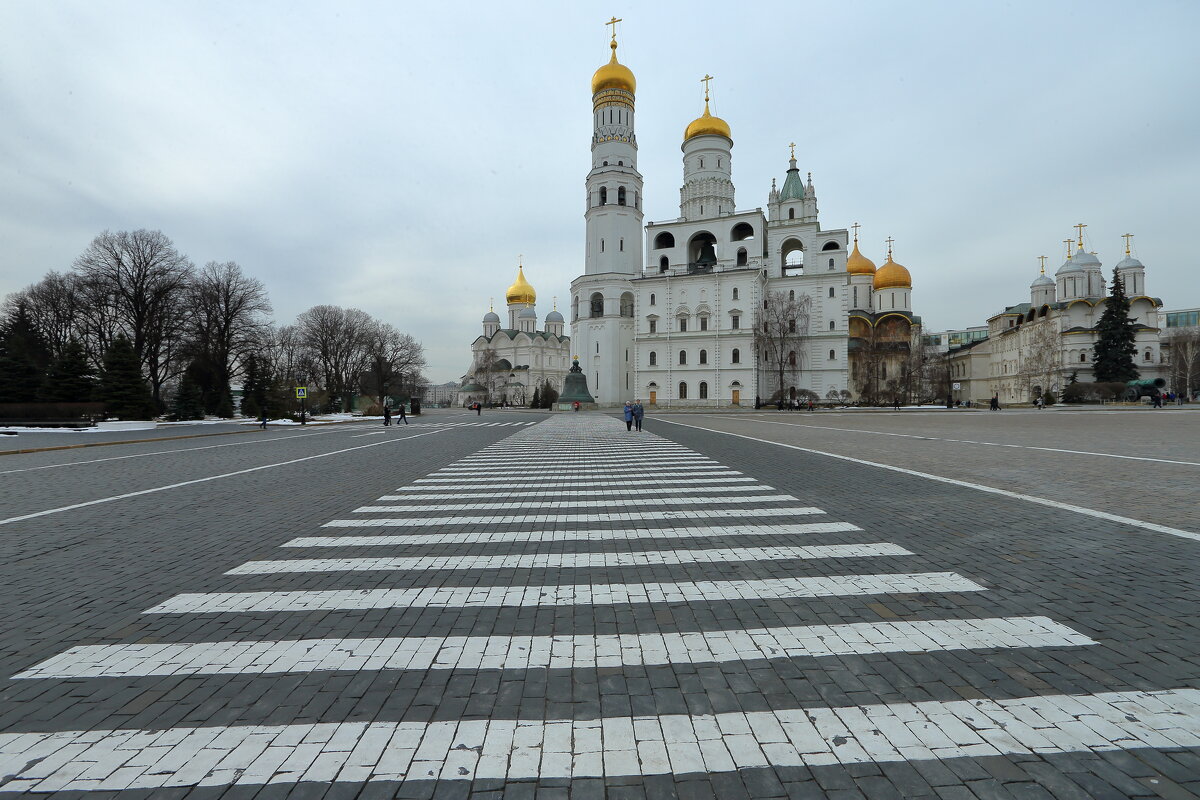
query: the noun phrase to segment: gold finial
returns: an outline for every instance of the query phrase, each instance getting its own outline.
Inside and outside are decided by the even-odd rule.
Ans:
[[[707,74],[701,80],[705,85],[705,115],[709,115],[710,83],[713,79],[713,76]]]
[[[494,312],[494,297],[490,298],[489,299],[489,312]]]
[[[1131,255],[1130,241],[1134,235],[1130,233],[1122,234],[1122,238],[1124,238],[1126,246],[1125,251],[1126,257]]]
[[[553,310],[557,311],[557,298],[555,295],[552,299],[553,307],[552,305]]]
[[[1041,270],[1040,271],[1042,275],[1045,275],[1045,262],[1048,256],[1042,255],[1039,258],[1041,266]]]
[[[519,254],[518,256],[519,268],[523,268],[523,254]]]
[[[1067,255],[1068,261],[1072,256],[1072,245],[1074,244],[1074,240],[1070,238],[1062,241],[1067,245]]]
[[[790,149],[790,155],[791,159],[795,160],[795,143],[791,142],[789,145]]]
[[[854,232],[853,236],[855,245],[857,245],[858,241],[858,231],[861,226],[859,223],[856,222],[851,226]]]
[[[886,240],[888,247],[888,259],[892,260],[893,251],[893,247],[892,247],[894,240],[890,235]]]
[[[612,26],[612,45],[615,49],[616,42],[615,33],[615,27],[616,23],[623,21],[623,20],[614,16],[604,24]]]
[[[1083,229],[1088,226],[1084,223],[1080,223],[1073,226],[1078,230],[1078,245],[1082,250],[1083,246],[1083,242],[1082,238],[1083,234]]]

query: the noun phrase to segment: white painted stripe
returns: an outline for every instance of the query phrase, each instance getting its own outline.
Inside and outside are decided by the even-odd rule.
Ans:
[[[715,519],[744,519],[758,517],[786,517],[800,515],[824,514],[821,509],[813,507],[783,507],[771,509],[716,509],[619,512],[599,512],[587,514],[547,514],[525,513],[491,516],[415,517],[390,518],[372,517],[357,519],[337,519],[324,523],[321,527],[410,527],[448,525],[536,524],[540,523],[555,524],[615,522],[627,523],[639,520],[696,520],[705,522]]]
[[[348,782],[422,780],[525,780],[725,772],[758,767],[803,767],[870,762],[895,762],[996,756],[1200,747],[1200,689],[1039,696],[1000,700],[978,699],[694,715],[679,714],[573,720],[511,719],[425,722],[362,722],[0,734],[0,774],[15,776],[5,790],[43,792],[311,782]]]
[[[352,547],[500,543],[540,543],[544,542],[642,540],[763,535],[786,535],[831,533],[860,531],[860,527],[844,522],[748,526],[732,524],[724,527],[699,526],[695,527],[604,529],[569,531],[551,530],[506,532],[486,531],[464,533],[412,534],[369,536],[353,536],[298,537],[282,544],[283,547]]]
[[[78,509],[171,490],[183,487],[204,483],[333,456],[368,448],[392,444],[426,436],[436,435],[442,431],[431,431],[410,436],[390,438],[385,440],[287,460],[165,485],[106,497],[3,519],[0,519],[0,525],[4,525]]]
[[[520,481],[510,478],[493,478],[471,479],[464,483],[462,478],[418,479],[413,485],[399,488],[394,491],[403,492],[486,488],[565,487],[578,484],[600,487],[613,486],[629,487],[629,473],[622,473],[622,480],[609,480],[573,477],[568,475],[535,477]],[[730,472],[738,477],[705,476],[698,478],[666,478],[650,473],[637,473],[655,478],[655,485],[679,485],[695,486],[734,483],[757,483],[757,479]]]
[[[534,456],[503,454],[486,454],[460,459],[455,465],[471,466],[506,463],[515,464],[562,464],[581,465],[599,463],[626,462],[633,460],[652,459],[657,463],[687,463],[691,462],[718,463],[715,459],[697,454],[679,455],[654,455],[630,452],[605,456],[574,456],[557,453]]]
[[[1041,616],[973,619],[858,623],[701,632],[593,635],[357,638],[76,646],[17,675],[15,679],[115,677],[216,674],[267,674],[328,671],[463,669],[564,669],[718,662],[901,652],[933,652],[970,649],[1066,647],[1095,645],[1092,639],[1050,619]]]
[[[985,587],[952,572],[932,572],[747,580],[656,583],[552,585],[528,586],[426,587],[397,589],[329,590],[229,593],[191,593],[177,595],[143,613],[224,613],[293,612],[390,608],[451,608],[520,606],[605,605],[636,603],[660,603],[896,594],[986,591]]]
[[[909,550],[891,543],[851,544],[746,548],[719,548],[687,550],[513,554],[487,556],[454,555],[450,556],[301,559],[261,560],[248,562],[226,572],[231,575],[330,572],[493,569],[573,569],[665,565],[704,564],[795,559],[857,558],[913,555]]]
[[[471,464],[456,461],[454,466],[443,467],[436,472],[444,474],[498,470],[530,469],[534,468],[564,470],[591,470],[620,468],[627,466],[638,466],[644,469],[648,462],[658,469],[683,469],[692,470],[715,469],[725,469],[724,465],[710,459],[648,459],[641,457],[631,456],[627,458],[580,461],[546,460],[513,461],[499,458]]]
[[[1053,500],[932,474],[829,452],[699,426],[668,420],[661,420],[670,424],[763,443],[882,469],[1019,500],[1117,523],[1137,527],[1200,542],[1200,533],[1180,529]]]
[[[576,508],[596,505],[595,501],[579,500],[516,502],[448,504],[388,505],[377,505],[363,506],[353,509],[351,513],[408,513],[427,512],[530,509],[543,511],[567,508]],[[799,502],[796,497],[786,494],[712,497],[703,496],[640,497],[634,493],[623,499],[623,506],[675,504],[695,506],[703,505],[750,504],[777,502]]]
[[[573,497],[604,497],[626,499],[632,494],[644,496],[678,493],[680,488],[631,487],[629,481],[609,482],[612,488],[607,490],[588,490],[561,488],[554,490],[508,491],[504,492],[438,494],[401,494],[380,496],[379,501],[405,500],[472,499],[483,499],[496,497],[499,493],[510,497],[561,497],[565,495]],[[731,493],[735,492],[774,491],[773,487],[764,485],[702,486],[689,482],[690,488],[694,488],[706,495],[713,492]],[[479,489],[469,485],[465,488]]]
[[[627,485],[631,479],[650,479],[658,483],[675,483],[690,484],[694,482],[735,481],[756,480],[744,476],[741,472],[730,469],[700,473],[672,471],[669,479],[663,478],[663,472],[641,469],[624,470],[596,471],[584,473],[539,474],[515,485],[538,484],[555,485],[571,483],[588,483],[608,479],[622,479]],[[488,487],[509,485],[518,480],[518,475],[490,475],[482,474],[433,477],[417,479],[414,485],[437,484],[460,484],[464,481],[470,481],[467,485]]]

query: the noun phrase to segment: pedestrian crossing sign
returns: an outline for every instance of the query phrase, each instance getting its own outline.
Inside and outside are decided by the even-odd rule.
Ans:
[[[295,395],[296,399],[306,399],[307,395],[307,387],[295,387]]]

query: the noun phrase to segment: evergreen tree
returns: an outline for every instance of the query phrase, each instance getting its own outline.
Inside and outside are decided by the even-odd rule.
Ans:
[[[27,304],[19,301],[5,320],[0,325],[0,402],[33,402],[37,397],[50,361],[49,349],[28,311]]]
[[[251,353],[246,359],[244,367],[245,373],[243,383],[241,406],[241,414],[246,417],[255,418],[259,417],[266,404],[266,383],[262,375],[259,360],[256,354]]]
[[[531,402],[530,407],[536,409],[541,408],[541,402],[540,387],[535,386],[533,397]]]
[[[1139,372],[1135,364],[1136,344],[1136,321],[1129,317],[1130,301],[1126,295],[1120,275],[1115,268],[1110,290],[1104,310],[1097,325],[1098,338],[1093,348],[1093,369],[1096,382],[1125,382],[1139,378]]]
[[[547,380],[542,387],[542,408],[547,409],[552,409],[559,398],[559,394]]]
[[[121,334],[113,342],[105,353],[99,396],[106,405],[106,412],[124,420],[135,419],[149,419],[154,416],[155,410],[153,399],[148,385],[142,374],[137,354],[128,338]]]
[[[97,384],[96,376],[83,348],[79,342],[72,340],[63,349],[59,356],[51,364],[39,394],[39,399],[44,402],[87,402],[93,399]]]
[[[190,370],[187,370],[182,377],[176,392],[172,406],[172,418],[176,420],[188,420],[203,419],[205,411],[203,405],[202,391],[195,380]]]

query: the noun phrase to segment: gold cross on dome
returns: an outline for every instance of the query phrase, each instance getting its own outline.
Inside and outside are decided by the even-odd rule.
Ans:
[[[714,79],[712,75],[707,74],[701,80],[705,85],[705,98],[706,104],[709,100],[709,85],[710,81]]]
[[[1039,257],[1041,265],[1041,274],[1045,275],[1045,263],[1047,256],[1043,255]]]
[[[790,149],[790,156],[793,160],[795,158],[795,154],[794,151],[795,147],[795,143],[791,142],[789,145]]]
[[[889,236],[886,240],[888,247],[888,258],[891,259],[892,255],[892,246],[894,241],[893,237]]]
[[[856,244],[858,240],[858,231],[861,226],[859,223],[856,222],[851,226],[854,232],[854,240]]]
[[[1072,255],[1072,245],[1074,244],[1074,240],[1070,238],[1064,240],[1064,242],[1067,246],[1067,256],[1069,259]]]
[[[1131,233],[1127,233],[1122,235],[1125,240],[1126,247],[1125,252],[1128,257],[1131,253],[1130,244],[1130,240],[1135,236]]]
[[[1083,247],[1083,243],[1082,239],[1083,233],[1083,229],[1088,226],[1084,223],[1080,223],[1073,226],[1078,230],[1078,245],[1081,249]]]
[[[615,43],[615,27],[616,23],[623,21],[623,20],[614,16],[604,24],[612,26],[612,39]]]

